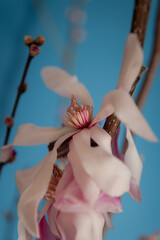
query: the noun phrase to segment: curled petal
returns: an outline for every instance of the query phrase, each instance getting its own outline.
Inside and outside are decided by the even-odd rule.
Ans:
[[[138,184],[137,183],[136,179],[132,178],[131,177],[130,188],[129,193],[132,197],[132,198],[138,202],[141,202],[141,191]]]
[[[84,103],[85,103],[90,106],[94,105],[93,104],[91,97],[88,91],[83,84],[79,82],[76,76],[72,76],[68,74],[68,73],[61,69],[56,67],[47,67],[43,69],[41,73],[43,80],[46,86],[60,95],[65,97],[70,98],[71,98],[73,94],[77,99]]]
[[[102,240],[103,230],[104,224],[104,220],[103,216],[95,211],[89,211],[91,212],[83,213],[66,213],[60,212],[57,216],[57,226],[63,240],[86,240],[90,239],[95,240]]]
[[[91,127],[89,131],[90,131],[90,135],[93,140],[105,151],[111,154],[112,153],[111,148],[111,137],[105,130],[98,126],[93,126],[95,127]]]
[[[56,200],[54,204],[54,207],[62,211],[67,212],[77,212],[87,211],[89,210],[89,206],[87,202],[84,198],[81,190],[79,186],[74,177],[72,169],[70,163],[68,163],[65,169],[62,177],[61,180],[58,185],[56,191],[56,196],[55,198]]]
[[[105,222],[107,226],[108,227],[112,229],[114,228],[111,221],[111,216],[109,216],[109,213],[105,213],[107,214],[103,214],[103,216],[105,220]]]
[[[54,206],[54,205],[55,204],[51,205],[52,206],[48,209],[47,214],[48,219],[51,232],[55,235],[53,236],[56,236],[57,239],[61,239],[61,236],[59,230],[58,232],[57,221],[57,216],[59,212]]]
[[[52,172],[53,166],[53,164],[56,159],[56,150],[52,150],[54,151],[48,153],[45,159],[45,161],[36,174],[31,184],[22,194],[19,201],[18,206],[18,214],[23,224],[27,230],[32,236],[39,237],[39,231],[37,221],[38,223],[38,207],[40,202],[44,196],[49,183]]]
[[[37,173],[43,165],[48,157],[48,154],[41,162],[33,167],[28,169],[22,170],[17,171],[15,175],[16,183],[18,189],[21,195],[24,191],[32,182]]]
[[[115,137],[112,144],[112,152],[114,155],[115,156],[119,159],[123,161],[124,161],[124,156],[119,150],[118,143],[118,139],[120,131],[120,128],[119,128]]]
[[[10,161],[15,158],[16,153],[14,149],[12,144],[7,144],[9,145],[6,145],[1,148],[0,149],[0,162],[4,162],[3,163]]]
[[[139,186],[141,175],[142,169],[143,167],[142,162],[140,158],[135,145],[130,131],[127,127],[126,136],[126,137],[128,141],[128,147],[126,153],[125,152],[124,163],[127,165],[131,172],[132,176],[136,181]]]
[[[49,127],[40,127],[33,124],[25,124],[20,126],[16,135],[13,141],[13,145],[22,146],[28,146],[44,144],[57,140],[60,137],[68,133],[69,132],[75,131],[74,129],[66,127],[55,128]]]
[[[96,209],[96,211],[101,212],[111,212],[113,213],[122,212],[122,208],[121,201],[120,197],[112,197],[106,194],[102,191],[101,191],[99,196],[94,206],[94,209]]]
[[[62,143],[63,142],[73,134],[69,133],[58,139],[52,151],[48,153],[45,159],[45,160],[36,173],[31,184],[25,189],[20,198],[18,205],[18,214],[23,224],[27,230],[31,235],[36,237],[40,237],[39,233],[38,224],[38,207],[40,202],[44,196],[48,187],[48,186],[51,176],[53,168],[53,165],[56,159],[57,155],[57,149]]]
[[[18,224],[18,240],[32,240],[32,236],[26,231],[23,225],[19,219]]]
[[[98,187],[104,191],[107,194],[111,196],[119,196],[128,191],[129,189],[130,176],[130,172],[128,168],[120,161],[112,155],[103,150],[101,147],[90,147],[90,134],[88,129],[85,129],[73,137],[73,139],[70,143],[70,151],[68,155],[68,158],[71,164],[73,169],[74,175],[84,194],[84,189],[87,185],[87,181],[83,182],[87,175],[87,180],[90,179],[96,183]],[[79,174],[79,169],[82,169],[83,173],[82,171],[80,176]],[[86,192],[85,195],[86,197]]]
[[[157,139],[150,127],[143,116],[131,97],[128,93],[124,91],[119,89],[120,90],[115,90],[110,92],[106,95],[104,97],[101,109],[100,110],[93,120],[92,125],[93,125],[97,122],[102,121],[104,117],[105,118],[109,116],[108,111],[108,106],[112,106],[112,113],[114,112],[115,115],[129,128],[135,133],[144,138],[150,141],[155,141],[156,143]]]
[[[124,51],[121,69],[119,79],[117,86],[117,88],[119,88],[123,89],[128,92],[129,92],[140,71],[141,66],[143,61],[143,52],[138,39],[137,34],[133,33],[130,33],[128,37],[126,42]]]
[[[69,162],[64,171],[63,177],[57,187],[56,192],[56,200],[54,204],[54,207],[64,212],[87,212],[94,208],[96,211],[101,212],[108,212],[106,211],[113,212],[121,212],[122,210],[121,201],[119,197],[110,197],[109,195],[105,194],[101,191],[96,201],[93,206],[90,206],[89,202],[87,202],[84,198],[81,190],[79,186],[74,177],[72,169],[70,163],[69,165]]]

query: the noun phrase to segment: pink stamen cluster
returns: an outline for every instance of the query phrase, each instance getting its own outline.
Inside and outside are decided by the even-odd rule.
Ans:
[[[71,104],[70,106],[67,110],[67,114],[64,120],[63,119],[64,124],[70,127],[79,128],[83,128],[88,127],[91,122],[93,114],[93,107],[82,103],[80,106],[77,100],[73,95],[71,99]]]
[[[53,169],[53,175],[51,177],[48,188],[44,197],[44,199],[51,200],[55,200],[55,194],[56,188],[63,174],[63,172],[58,166],[54,164]]]

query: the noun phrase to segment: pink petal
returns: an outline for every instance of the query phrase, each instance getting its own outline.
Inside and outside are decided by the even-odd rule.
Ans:
[[[18,224],[18,240],[32,240],[32,236],[26,231],[23,225],[19,219]]]
[[[16,135],[13,141],[13,145],[22,146],[27,146],[38,145],[48,143],[56,140],[60,137],[68,133],[69,132],[74,132],[75,130],[71,128],[65,127],[56,128],[48,127],[40,127],[33,124],[25,124],[20,126]]]
[[[93,104],[91,97],[88,91],[84,85],[78,81],[77,77],[69,75],[68,73],[61,69],[56,67],[47,67],[43,69],[41,73],[43,80],[46,86],[60,95],[64,97],[71,98],[72,94],[73,95],[82,102],[92,106]]]
[[[142,170],[143,166],[135,145],[130,131],[127,127],[126,136],[126,137],[128,141],[128,148],[125,154],[124,163],[127,165],[131,172],[132,176],[136,181],[139,186]]]
[[[66,213],[60,212],[57,217],[57,226],[59,230],[63,240],[90,240],[88,239],[97,240],[102,240],[103,230],[104,224],[104,220],[103,216],[95,211],[89,211],[91,212],[83,213]]]
[[[23,224],[27,230],[32,236],[39,237],[38,220],[38,207],[40,202],[44,196],[48,187],[53,168],[53,165],[56,159],[57,155],[57,149],[66,139],[70,137],[74,133],[69,133],[63,136],[64,137],[59,138],[55,144],[54,149],[50,152],[47,155],[44,162],[41,166],[36,173],[32,182],[25,190],[22,194],[19,201],[18,206],[18,214]]]
[[[115,213],[118,212],[122,212],[122,208],[121,201],[120,197],[112,197],[106,194],[102,191],[101,191],[100,195],[97,200],[94,206],[94,209],[99,212],[111,212]]]
[[[132,197],[132,198],[138,202],[141,202],[141,191],[138,184],[137,185],[137,181],[133,178],[131,178],[130,188],[129,193]]]
[[[68,164],[65,169],[62,177],[61,180],[58,185],[56,191],[56,200],[54,204],[54,207],[62,211],[69,212],[84,211],[88,211],[89,206],[87,202],[86,202],[84,198],[81,190],[74,177],[72,169],[70,164]]]
[[[117,117],[129,128],[135,133],[144,138],[150,141],[157,141],[157,139],[153,132],[138,108],[134,102],[132,98],[128,93],[124,91],[119,89],[120,90],[115,90],[110,92],[106,95],[104,97],[101,109],[100,110],[93,120],[92,125],[103,120],[103,119],[107,117],[112,113],[114,112]],[[111,112],[109,115],[108,112],[108,107],[113,110]]]
[[[68,158],[72,166],[73,172],[76,180],[81,189],[84,196],[86,200],[90,202],[91,204],[94,203],[98,196],[100,191],[99,187],[97,185],[91,177],[87,174],[85,169],[81,162],[81,161],[78,150],[73,146],[73,142],[71,145],[72,139],[70,142],[70,151],[68,155]],[[82,151],[81,145],[79,151],[83,153],[84,149]]]
[[[56,190],[56,200],[54,204],[54,207],[64,212],[87,212],[91,210],[93,207],[96,211],[101,212],[107,212],[105,211],[114,212],[121,212],[122,210],[121,201],[119,197],[110,197],[109,195],[105,194],[104,194],[102,190],[93,206],[90,205],[89,202],[85,201],[81,190],[74,177],[72,169],[70,165],[71,164],[68,164],[64,171],[64,173],[62,178]],[[70,175],[70,178],[67,176]]]
[[[8,161],[11,157],[15,157],[15,152],[12,144],[8,144],[10,145],[6,145],[1,148],[0,149],[0,162],[4,162],[3,163]]]
[[[119,79],[117,86],[117,88],[119,88],[123,89],[128,92],[129,92],[140,71],[141,65],[142,67],[143,57],[143,52],[138,39],[137,34],[133,33],[130,33],[128,37],[126,43],[124,51],[123,57],[120,74]]]
[[[90,147],[90,134],[88,129],[84,129],[79,133],[73,136],[73,141],[70,142],[70,151],[68,155],[68,158],[71,164],[73,169],[74,175],[83,192],[85,198],[87,194],[84,190],[87,186],[88,180],[93,181],[98,185],[100,190],[101,189],[107,194],[111,196],[119,196],[128,191],[129,189],[130,176],[130,172],[128,168],[120,161],[112,155],[108,153],[99,147]],[[89,198],[89,194],[88,192],[87,201]],[[92,191],[89,188],[88,191]]]
[[[45,217],[43,217],[40,222],[39,224],[40,234],[40,238],[36,239],[37,240],[57,240],[59,239],[55,236],[53,234],[50,230],[50,228]]]
[[[105,222],[107,226],[108,227],[112,229],[114,228],[111,221],[111,218],[108,213],[104,214],[103,215],[103,216],[105,220]]]

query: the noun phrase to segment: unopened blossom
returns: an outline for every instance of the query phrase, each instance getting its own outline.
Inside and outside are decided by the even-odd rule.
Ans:
[[[25,146],[43,144],[56,141],[54,147],[39,164],[30,169],[18,171],[16,175],[16,182],[21,195],[18,205],[18,214],[23,228],[29,234],[37,238],[41,237],[38,225],[46,212],[52,209],[53,215],[58,211],[56,221],[49,222],[51,231],[55,235],[53,228],[58,230],[61,234],[60,238],[64,240],[68,237],[66,226],[70,227],[70,232],[74,240],[79,239],[77,234],[81,233],[83,220],[86,215],[86,223],[92,230],[94,227],[95,219],[101,223],[95,235],[98,240],[102,238],[100,233],[104,222],[104,216],[103,211],[108,212],[114,212],[113,209],[118,203],[113,202],[126,192],[132,192],[130,185],[135,186],[135,184],[130,184],[133,178],[139,185],[140,173],[136,174],[140,165],[139,159],[135,160],[136,164],[131,163],[130,159],[137,158],[137,151],[130,136],[129,130],[150,141],[157,141],[156,137],[129,94],[128,93],[132,85],[139,73],[143,59],[143,54],[137,38],[135,34],[130,34],[126,43],[119,81],[116,90],[110,92],[104,96],[101,109],[95,117],[92,117],[93,106],[91,97],[83,84],[79,82],[77,78],[56,67],[48,67],[42,70],[42,76],[46,85],[60,95],[66,97],[71,98],[71,105],[68,109],[64,121],[65,126],[60,128],[44,127],[39,127],[30,123],[20,126],[12,145]],[[77,183],[76,189],[80,192],[83,198],[74,199],[79,201],[70,205],[70,213],[60,207],[60,198],[58,201],[58,195],[52,200],[47,200],[40,216],[38,210],[39,204],[46,194],[49,185],[52,178],[53,165],[57,157],[57,150],[63,142],[72,136],[72,140],[70,141],[68,159],[73,172],[74,178],[73,184]],[[126,153],[124,162],[116,154],[112,155],[111,142],[111,138],[107,132],[96,125],[104,119],[111,115],[113,113],[124,123],[127,128],[127,138],[129,142],[129,147]],[[75,213],[72,209],[77,208],[77,203],[84,209],[88,206],[89,212],[85,211],[83,217],[78,210]],[[93,148],[90,143],[91,137],[98,146]],[[86,239],[93,239],[89,232],[85,232]],[[104,202],[103,209],[100,209],[100,201]],[[67,222],[68,217],[73,220],[73,224]],[[58,184],[64,184],[63,177]],[[77,233],[73,230],[72,226],[76,226]],[[63,197],[70,193],[68,189]],[[76,225],[77,221],[80,224]],[[120,210],[120,204],[118,210]]]

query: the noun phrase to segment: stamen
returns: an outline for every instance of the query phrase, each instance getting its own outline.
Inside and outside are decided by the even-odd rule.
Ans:
[[[87,127],[90,123],[92,119],[93,111],[93,107],[91,106],[89,106],[83,103],[80,106],[77,100],[73,95],[71,99],[71,104],[69,108],[67,110],[67,114],[65,119],[63,120],[64,124],[70,127],[78,128],[82,128]]]
[[[44,199],[50,200],[54,200],[55,202],[55,194],[56,188],[63,174],[63,172],[58,166],[54,164],[53,166],[53,170],[52,174],[54,175],[51,176],[51,180],[50,180],[48,188],[45,194]]]

